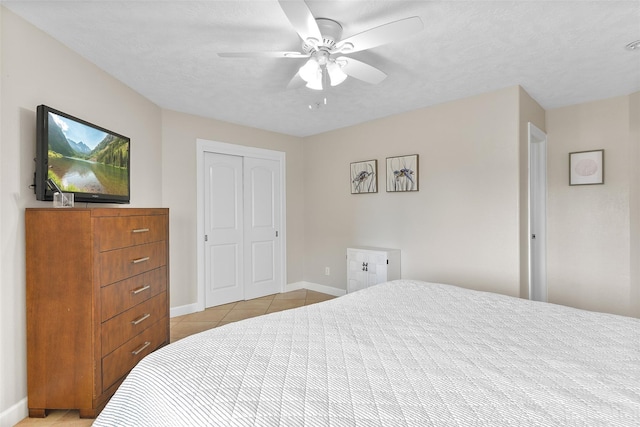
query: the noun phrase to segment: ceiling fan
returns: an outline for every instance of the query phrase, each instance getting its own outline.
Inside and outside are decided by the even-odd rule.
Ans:
[[[327,81],[333,86],[339,85],[349,76],[371,84],[378,84],[388,76],[384,72],[377,68],[358,60],[345,56],[349,54],[397,41],[408,37],[422,30],[423,24],[420,18],[416,16],[395,21],[370,29],[341,40],[343,27],[337,21],[326,18],[315,18],[303,0],[278,0],[279,4],[283,11],[303,42],[301,52],[289,51],[237,52],[217,53],[221,57],[247,57],[308,59],[291,80],[288,87],[294,87],[300,78],[306,82],[306,87],[316,90],[322,90],[326,85]]]

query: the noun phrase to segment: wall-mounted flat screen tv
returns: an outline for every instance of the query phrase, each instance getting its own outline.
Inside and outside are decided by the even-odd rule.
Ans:
[[[47,183],[50,178],[64,193],[74,193],[75,202],[116,203],[130,203],[130,138],[41,104],[37,109],[37,138],[35,183],[36,200],[53,201],[53,191]]]

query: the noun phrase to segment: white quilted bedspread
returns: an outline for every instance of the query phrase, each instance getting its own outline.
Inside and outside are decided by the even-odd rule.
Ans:
[[[97,419],[94,426],[513,426],[640,426],[640,320],[567,308],[443,285],[403,280],[383,284],[323,303],[255,318],[200,333],[172,344],[148,356],[136,366]]]

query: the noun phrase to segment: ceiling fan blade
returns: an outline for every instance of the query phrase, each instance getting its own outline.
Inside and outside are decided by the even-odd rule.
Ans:
[[[322,41],[322,36],[314,17],[306,4],[303,0],[279,0],[280,6],[292,25],[303,41],[305,41],[309,38],[313,38],[318,41]]]
[[[342,71],[349,76],[366,82],[372,84],[377,84],[383,81],[387,76],[384,72],[372,66],[357,60],[343,56],[336,58],[336,62],[341,63]],[[343,61],[345,65],[342,65]]]
[[[350,53],[364,50],[401,40],[419,32],[424,28],[423,22],[418,16],[414,16],[385,24],[360,33],[340,41],[335,48],[339,50],[348,43],[354,46],[352,48],[343,50],[344,53]]]
[[[267,51],[265,52],[232,52],[216,53],[220,57],[248,58],[308,58],[309,54],[299,52],[277,51]]]

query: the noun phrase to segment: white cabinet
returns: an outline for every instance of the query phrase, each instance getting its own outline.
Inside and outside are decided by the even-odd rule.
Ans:
[[[400,249],[395,249],[368,247],[355,247],[347,249],[347,292],[349,293],[372,286],[376,284],[392,280],[400,279]]]

